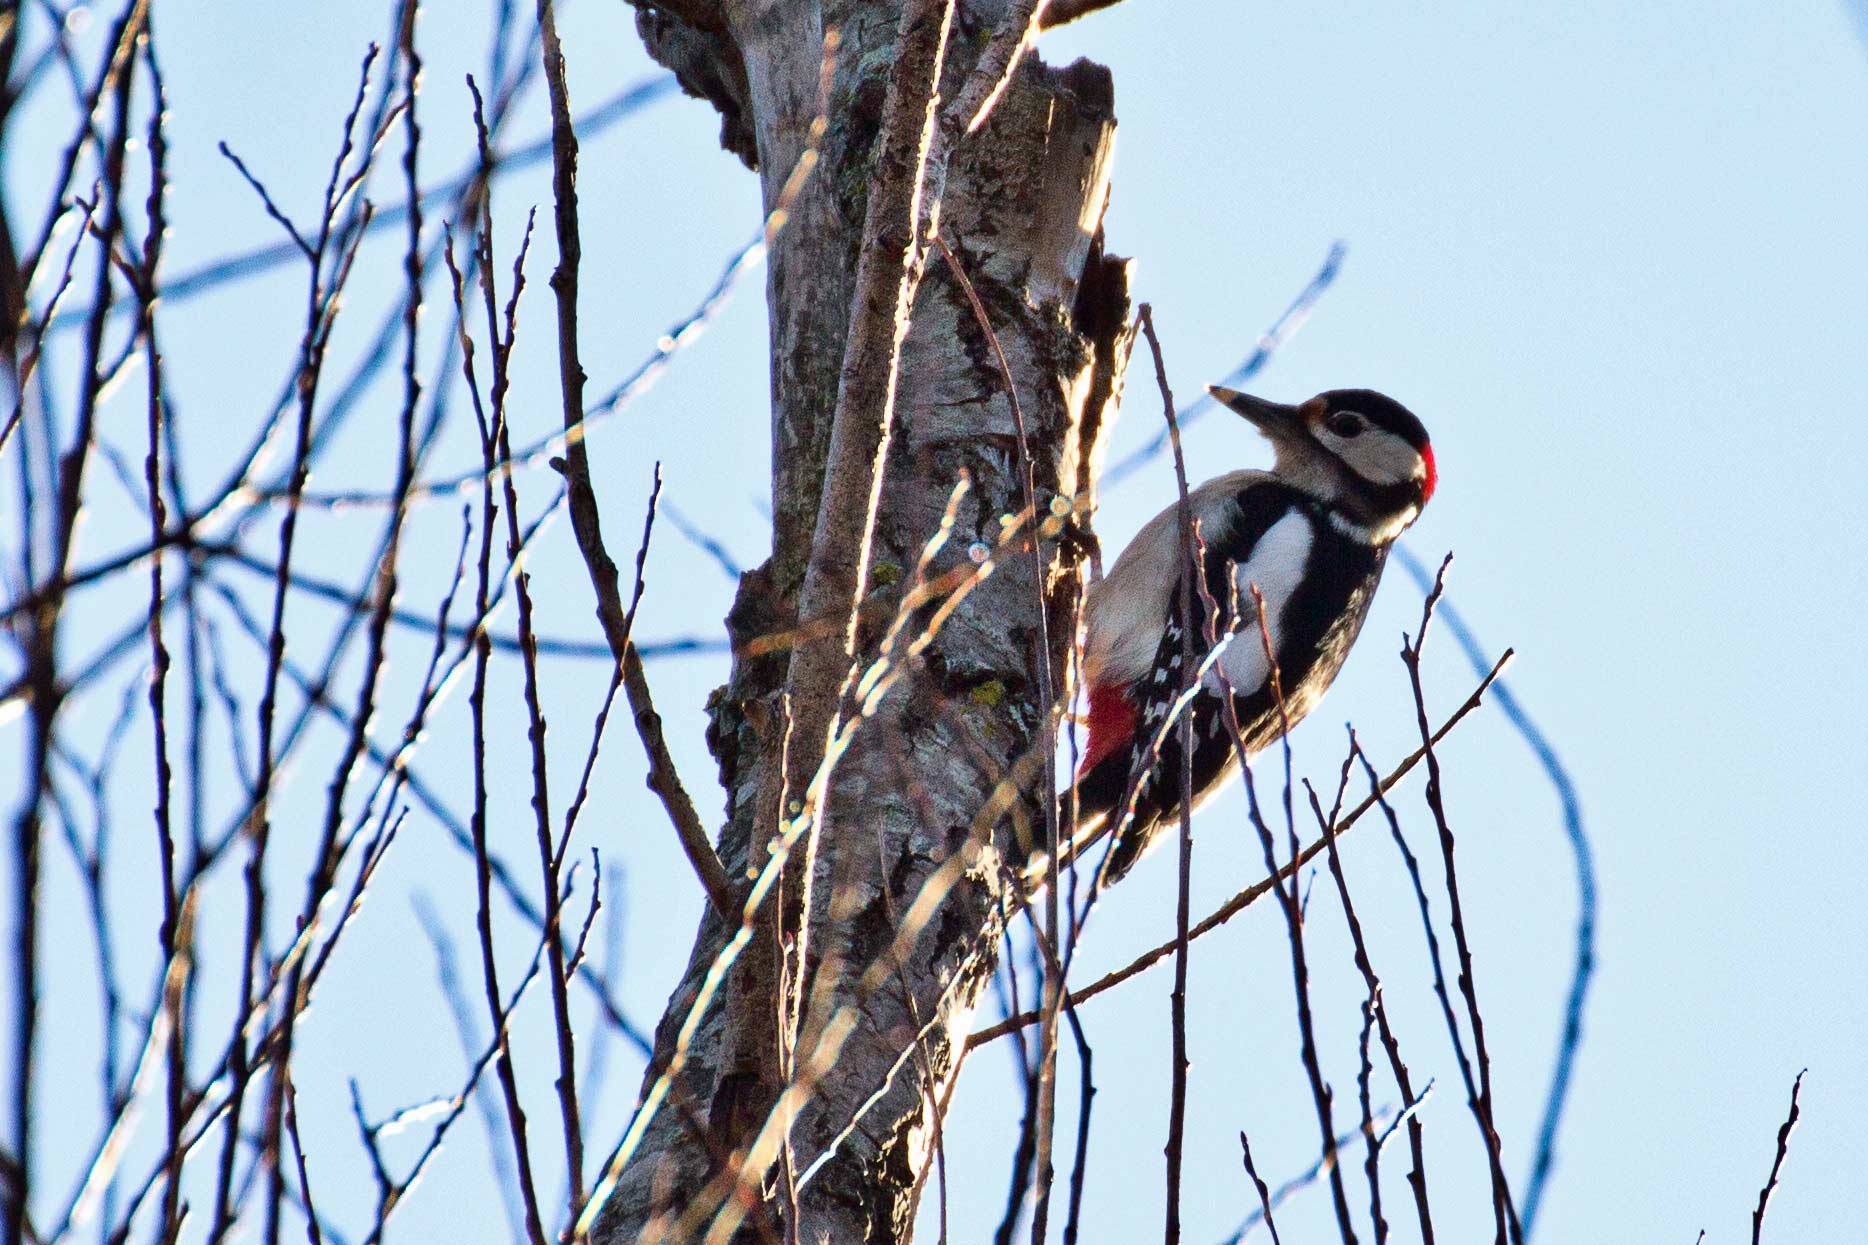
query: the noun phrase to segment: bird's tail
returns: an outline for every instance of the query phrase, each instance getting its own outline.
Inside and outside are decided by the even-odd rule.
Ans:
[[[1098,873],[1104,886],[1119,880],[1140,857],[1148,838],[1139,832],[1134,817],[1126,819],[1105,857],[1097,847],[1109,834],[1122,809],[1129,800],[1129,749],[1109,749],[1092,762],[1093,752],[1089,753],[1073,784],[1058,796],[1058,822],[1068,839],[1059,867],[1075,861],[1081,877],[1085,871]]]

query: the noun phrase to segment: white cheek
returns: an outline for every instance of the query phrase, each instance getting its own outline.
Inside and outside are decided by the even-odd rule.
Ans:
[[[1390,433],[1371,430],[1352,440],[1337,437],[1326,429],[1319,429],[1318,439],[1363,478],[1376,485],[1385,486],[1424,478],[1425,465],[1418,451],[1407,441]]]

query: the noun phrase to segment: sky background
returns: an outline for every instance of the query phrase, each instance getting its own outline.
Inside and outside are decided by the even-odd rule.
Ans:
[[[1386,390],[1432,429],[1441,488],[1405,547],[1429,562],[1452,550],[1451,598],[1492,650],[1518,649],[1509,683],[1560,752],[1580,791],[1601,885],[1598,963],[1572,1099],[1536,1240],[1743,1240],[1795,1073],[1807,1066],[1802,1119],[1768,1231],[1776,1242],[1830,1240],[1858,1219],[1868,1086],[1863,734],[1868,342],[1868,25],[1840,3],[1280,5],[1131,0],[1044,38],[1048,61],[1087,56],[1112,68],[1120,123],[1107,244],[1137,258],[1135,296],[1152,302],[1180,400],[1232,369],[1340,239],[1342,273],[1252,388],[1280,400],[1351,385]],[[225,140],[301,220],[312,216],[365,43],[387,33],[381,4],[155,6],[172,114],[170,275],[278,237],[215,143]],[[1555,793],[1494,706],[1445,745],[1448,794],[1509,1169],[1522,1188],[1567,988],[1577,897]],[[470,865],[418,807],[303,1030],[298,1088],[320,1201],[342,1224],[367,1212],[371,1184],[346,1118],[353,1074],[373,1115],[455,1088],[463,1065],[412,905],[424,897],[464,949],[473,932]],[[759,222],[756,179],[719,148],[712,109],[667,92],[583,145],[583,353],[593,395],[618,384],[696,306]],[[1317,1135],[1296,1058],[1287,948],[1276,912],[1264,906],[1196,945],[1192,965],[1186,1240],[1222,1241],[1255,1200],[1237,1159],[1241,1127],[1273,1183],[1312,1161]],[[749,567],[768,549],[764,271],[757,268],[659,381],[590,438],[613,547],[633,539],[658,459],[671,506]],[[284,269],[165,304],[164,341],[195,486],[216,482],[272,404],[297,342],[303,274]],[[1481,1239],[1490,1229],[1481,1153],[1430,991],[1414,902],[1392,846],[1371,822],[1344,840],[1348,868],[1414,1079],[1439,1081],[1423,1115],[1441,1240]],[[1082,1009],[1097,1060],[1086,1240],[1144,1240],[1160,1229],[1169,1055],[1165,966]],[[652,1026],[685,959],[701,898],[642,779],[641,748],[623,729],[609,737],[579,840],[602,848],[623,998],[638,1025]],[[48,844],[42,1082],[41,1155],[77,1156],[95,1129],[95,992],[81,898],[67,853]],[[1379,764],[1400,757],[1414,732],[1398,641],[1418,620],[1420,592],[1395,566],[1345,673],[1294,739],[1297,772],[1332,780],[1350,719]],[[966,1071],[947,1130],[953,1241],[985,1240],[998,1221],[1017,1119],[1012,1059],[989,1048]],[[515,380],[515,440],[546,434],[559,420],[548,306],[550,180],[537,166],[502,180],[495,204],[502,269],[532,204],[543,206]],[[484,73],[487,6],[456,0],[423,13],[425,180],[469,166],[467,70]],[[398,1216],[406,1238],[500,1241],[508,1232],[475,1123]],[[668,523],[654,546],[638,637],[718,636],[734,583]],[[564,10],[571,88],[578,110],[657,77],[621,3],[577,0]],[[1309,917],[1320,1039],[1341,1107],[1352,1104],[1359,983],[1326,877]],[[719,808],[702,707],[727,665],[715,654],[655,660],[649,671],[681,772],[709,821]],[[1098,912],[1080,971],[1086,981],[1172,933],[1173,862],[1154,856]],[[1196,820],[1195,909],[1204,913],[1262,871],[1236,791]],[[387,375],[321,459],[313,489],[387,485],[396,390]],[[51,90],[9,130],[3,170],[18,221],[37,223],[70,100]],[[557,800],[573,788],[607,669],[566,659],[545,664]],[[544,533],[532,570],[548,635],[598,639],[568,524]],[[147,980],[158,912],[145,834],[127,833],[112,911],[146,937],[122,950],[126,980]],[[445,588],[460,527],[455,503],[417,511],[404,602],[425,613]],[[418,755],[417,773],[459,811],[469,782],[465,694],[457,692]],[[367,249],[335,351],[346,366],[397,288],[397,238]],[[379,514],[321,514],[304,537],[307,568],[350,583]],[[1112,553],[1172,492],[1160,461],[1104,495],[1096,526]],[[642,1064],[621,1047],[594,1077],[587,1135],[599,1151],[622,1134]],[[1270,457],[1242,422],[1217,414],[1188,432],[1189,471],[1199,478]],[[311,742],[291,773],[304,819],[281,824],[281,852],[306,851],[338,736]],[[544,995],[517,1029],[536,1138],[552,1137]],[[228,897],[205,928],[204,999],[230,989],[237,875],[225,870]],[[504,852],[528,861],[525,769],[509,749],[494,810]],[[80,654],[138,609],[135,584],[86,597],[67,644]],[[1426,661],[1436,718],[1466,696],[1474,676],[1443,631]],[[1113,455],[1148,441],[1161,422],[1151,375],[1133,372]],[[68,733],[95,751],[133,668],[69,710]],[[1327,1195],[1312,1188],[1279,1214],[1287,1242],[1332,1237]],[[84,529],[79,564],[134,541],[133,510]],[[108,793],[125,826],[147,814],[146,761]],[[10,808],[27,731],[0,723],[0,787]],[[105,436],[132,451],[141,443],[140,391],[109,414]],[[1400,1147],[1384,1166],[1396,1239],[1411,1239]],[[470,467],[475,451],[461,418],[435,457],[436,475]],[[1416,851],[1432,855],[1418,778],[1398,796]],[[509,133],[520,142],[544,133],[542,83],[534,82]],[[529,514],[549,504],[557,477],[540,468],[518,478]],[[521,740],[516,664],[497,675],[511,741]],[[424,356],[439,362],[448,309],[432,286]],[[306,608],[293,651],[317,655],[331,619]],[[502,924],[509,976],[531,946],[523,925]],[[76,351],[69,335],[50,358],[68,381]],[[414,678],[425,642],[411,638],[398,674]],[[89,65],[104,19],[74,33]],[[137,723],[124,755],[148,758],[147,722]],[[45,1179],[62,1200],[76,1165]],[[399,198],[389,160],[376,193]]]

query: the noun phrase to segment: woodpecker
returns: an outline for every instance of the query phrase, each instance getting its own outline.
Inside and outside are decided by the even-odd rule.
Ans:
[[[1365,619],[1393,540],[1416,519],[1436,488],[1436,466],[1425,427],[1405,406],[1367,389],[1330,390],[1298,405],[1283,405],[1214,385],[1208,392],[1254,425],[1276,451],[1272,469],[1223,473],[1189,492],[1189,507],[1203,540],[1205,593],[1217,607],[1216,619],[1196,586],[1194,659],[1201,674],[1190,708],[1193,736],[1192,788],[1196,807],[1232,779],[1239,762],[1220,698],[1229,687],[1247,755],[1269,746],[1314,707],[1340,668]],[[1091,590],[1085,607],[1082,665],[1088,700],[1088,740],[1075,783],[1077,848],[1113,829],[1116,838],[1103,870],[1105,882],[1120,878],[1147,850],[1162,828],[1179,820],[1182,766],[1178,723],[1155,746],[1182,690],[1183,644],[1179,586],[1193,564],[1181,537],[1177,501],[1148,522]],[[1274,688],[1253,587],[1260,592],[1284,706]]]

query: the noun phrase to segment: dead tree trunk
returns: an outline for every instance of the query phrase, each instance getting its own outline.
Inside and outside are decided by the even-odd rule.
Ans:
[[[1082,570],[1078,544],[1050,538],[1001,544],[1002,521],[1026,508],[1017,423],[991,346],[955,277],[935,250],[916,294],[898,374],[854,665],[866,666],[958,481],[970,482],[935,574],[993,548],[994,573],[968,596],[857,731],[826,792],[808,891],[794,866],[755,923],[755,935],[689,1035],[664,1105],[614,1176],[594,1237],[602,1243],[702,1239],[733,1197],[755,1239],[905,1242],[933,1145],[930,1095],[957,1076],[971,1009],[992,974],[1016,871],[1044,823],[1041,661],[1061,694]],[[774,544],[770,560],[744,578],[729,624],[739,652],[730,684],[716,698],[709,738],[729,801],[719,852],[732,878],[758,872],[771,841],[786,722],[807,720],[806,706],[782,703],[792,649],[762,650],[752,641],[794,628],[813,549],[872,191],[895,171],[876,167],[902,8],[900,0],[636,0],[647,47],[722,114],[722,143],[759,171],[767,210],[786,209],[769,258]],[[939,196],[937,226],[982,298],[1018,389],[1039,503],[1089,498],[1097,452],[1114,411],[1129,341],[1127,262],[1104,254],[1101,232],[1115,128],[1110,75],[1087,61],[1057,70],[1026,54],[982,129],[959,138],[928,194]],[[710,969],[739,926],[709,909],[661,1026],[645,1092],[663,1076]],[[1007,5],[980,0],[955,6],[940,81],[946,99],[967,83]],[[782,1089],[815,1080],[795,1101],[790,1182],[765,1143]],[[784,964],[798,916],[781,933],[773,915],[809,893],[808,964],[797,986]],[[821,1079],[800,1070],[838,1011],[854,1019]],[[782,1055],[784,997],[802,999],[796,1068]],[[837,32],[828,96],[820,87],[827,31]],[[797,1193],[798,1222],[790,1225],[791,1185],[829,1152]],[[1004,815],[982,814],[997,790]]]

